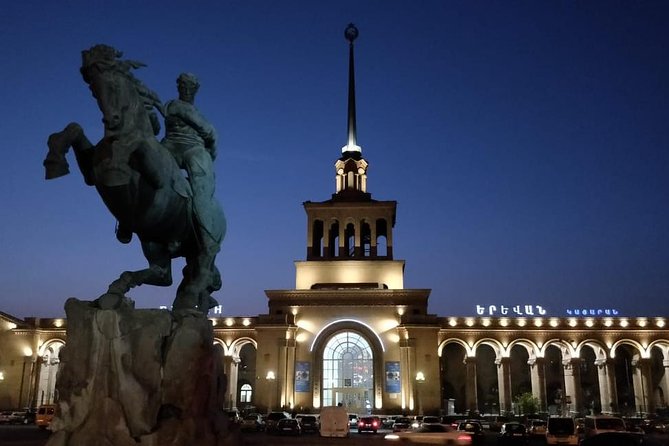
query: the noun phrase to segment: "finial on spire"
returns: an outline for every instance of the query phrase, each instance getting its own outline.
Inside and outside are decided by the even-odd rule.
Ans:
[[[357,145],[356,118],[355,95],[354,57],[353,42],[358,36],[359,32],[353,23],[350,23],[346,28],[344,33],[345,37],[349,42],[349,77],[348,100],[348,136],[347,145],[342,148],[342,153],[349,152],[361,152],[361,147]]]
[[[357,28],[356,27],[353,23],[349,23],[349,24],[345,30],[345,38],[352,44],[355,39],[357,38],[359,33]]]

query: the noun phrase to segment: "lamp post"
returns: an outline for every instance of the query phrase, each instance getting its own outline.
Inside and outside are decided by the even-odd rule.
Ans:
[[[269,398],[268,407],[268,413],[270,413],[272,409],[273,392],[274,388],[274,382],[276,378],[274,372],[270,370],[271,371],[268,371],[266,375],[266,379],[268,383],[269,389],[269,395],[268,400]]]
[[[425,376],[423,372],[419,371],[417,373],[415,378],[417,386],[417,390],[418,410],[418,415],[422,416],[423,414],[422,404],[421,393],[421,389],[422,385],[425,381]]]

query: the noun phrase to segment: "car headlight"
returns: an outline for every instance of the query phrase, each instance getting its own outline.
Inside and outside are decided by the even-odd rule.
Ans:
[[[387,434],[384,438],[384,439],[389,440],[398,440],[401,438],[398,435],[394,434]]]

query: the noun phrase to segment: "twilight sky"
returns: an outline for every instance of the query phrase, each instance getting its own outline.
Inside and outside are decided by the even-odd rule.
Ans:
[[[265,289],[291,289],[294,285],[294,261],[306,257],[306,216],[301,202],[328,200],[334,191],[334,164],[346,139],[347,44],[342,33],[349,22],[357,24],[356,67],[358,141],[369,164],[368,190],[375,199],[399,201],[394,240],[395,259],[406,259],[405,288],[432,288],[429,311],[441,315],[476,315],[476,306],[542,306],[550,316],[565,316],[577,309],[618,311],[620,315],[669,315],[669,3],[662,1],[292,1],[181,1],[26,0],[3,3],[0,19],[0,143],[4,157],[0,186],[4,193],[0,235],[0,310],[18,316],[61,317],[66,297],[94,300],[121,271],[146,267],[138,241],[123,246],[113,237],[115,222],[93,188],[85,186],[71,152],[71,175],[46,182],[42,165],[48,135],[77,120],[93,142],[102,136],[101,114],[79,72],[82,50],[101,42],[122,50],[125,57],[148,64],[135,73],[165,101],[176,97],[175,76],[186,70],[198,75],[202,85],[195,103],[218,130],[217,193],[228,217],[228,233],[217,262],[223,274],[224,286],[216,295],[226,315],[251,316],[267,312]],[[140,308],[171,304],[176,288],[139,287],[129,294]],[[174,262],[174,275],[178,280],[183,263]]]

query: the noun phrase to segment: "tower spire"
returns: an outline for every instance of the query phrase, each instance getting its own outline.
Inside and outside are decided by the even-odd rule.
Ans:
[[[347,143],[342,149],[342,153],[351,152],[361,152],[361,147],[357,145],[356,118],[355,93],[355,81],[354,58],[354,47],[353,42],[358,36],[358,30],[352,22],[345,28],[345,37],[349,42],[349,69],[348,92],[348,130]]]

